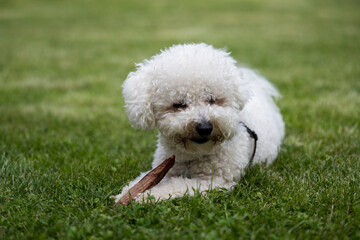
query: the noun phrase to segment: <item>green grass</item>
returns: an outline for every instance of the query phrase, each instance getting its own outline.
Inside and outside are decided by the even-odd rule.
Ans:
[[[164,0],[141,1],[38,1],[2,0],[0,4],[0,239],[110,239],[114,238],[167,239],[279,239],[360,239],[360,46],[360,4],[356,1],[295,0],[255,1],[186,0],[177,2]],[[122,187],[141,172],[150,169],[157,132],[145,132],[132,129],[125,114],[121,92],[121,85],[127,74],[135,68],[133,64],[158,52],[161,48],[184,42],[205,42],[221,48],[227,46],[235,59],[259,70],[277,86],[284,97],[278,102],[286,122],[286,135],[278,159],[268,168],[258,166],[251,170],[232,192],[210,192],[208,199],[198,196],[150,205],[133,204],[113,210],[109,196],[119,192]]]

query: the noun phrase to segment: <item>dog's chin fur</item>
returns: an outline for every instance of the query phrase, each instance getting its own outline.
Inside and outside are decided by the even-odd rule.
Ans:
[[[159,132],[158,145],[154,156],[153,167],[157,166],[165,159],[172,155],[176,155],[176,161],[174,166],[160,183],[137,198],[139,202],[148,194],[154,195],[156,199],[163,199],[180,197],[186,194],[192,195],[195,190],[205,191],[210,187],[214,188],[231,189],[242,176],[254,149],[254,144],[247,131],[244,124],[256,132],[259,139],[253,163],[265,162],[269,164],[276,158],[284,133],[284,124],[280,113],[272,98],[279,96],[277,90],[265,79],[253,71],[245,68],[236,67],[236,61],[224,51],[205,44],[187,44],[173,46],[139,65],[136,72],[130,73],[123,85],[126,111],[133,126],[142,129],[150,129],[157,128]],[[120,199],[136,183],[147,173],[142,173],[139,177],[130,183],[115,199]],[[196,126],[203,122],[210,124],[212,132],[204,135]]]
[[[196,155],[201,155],[209,153],[211,153],[214,148],[216,144],[217,143],[209,139],[207,142],[199,144],[189,139],[186,139],[184,145],[183,145],[185,152]]]
[[[181,138],[181,142],[180,142],[176,140],[174,142],[176,148],[180,151],[195,155],[201,155],[205,154],[212,153],[217,146],[221,144],[223,140],[219,140],[219,138],[215,136],[211,137],[203,138]]]

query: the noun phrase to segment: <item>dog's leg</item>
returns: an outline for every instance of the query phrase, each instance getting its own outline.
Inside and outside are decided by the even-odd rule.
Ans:
[[[202,192],[209,189],[216,188],[222,188],[229,189],[235,185],[236,185],[236,182],[226,182],[221,178],[208,179],[204,180],[198,179],[193,179],[178,177],[172,177],[170,178],[166,178],[157,185],[141,194],[139,194],[135,200],[139,202],[146,202],[149,198],[155,200],[164,200],[181,197],[187,194],[187,195],[192,196],[196,192]]]

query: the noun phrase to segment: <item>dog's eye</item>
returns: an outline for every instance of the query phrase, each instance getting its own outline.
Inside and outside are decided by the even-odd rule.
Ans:
[[[183,102],[178,102],[180,103],[175,103],[174,102],[173,107],[178,109],[182,108],[186,108],[187,106],[188,105]]]
[[[209,97],[211,98],[207,98],[209,99],[207,100],[210,105],[211,103],[211,105],[215,103],[216,101],[217,100],[213,97]]]

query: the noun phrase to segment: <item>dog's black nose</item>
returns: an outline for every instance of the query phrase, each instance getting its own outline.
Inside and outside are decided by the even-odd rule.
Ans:
[[[211,122],[209,121],[205,122],[201,122],[197,124],[195,128],[200,137],[205,137],[210,135],[213,129],[213,126]]]

